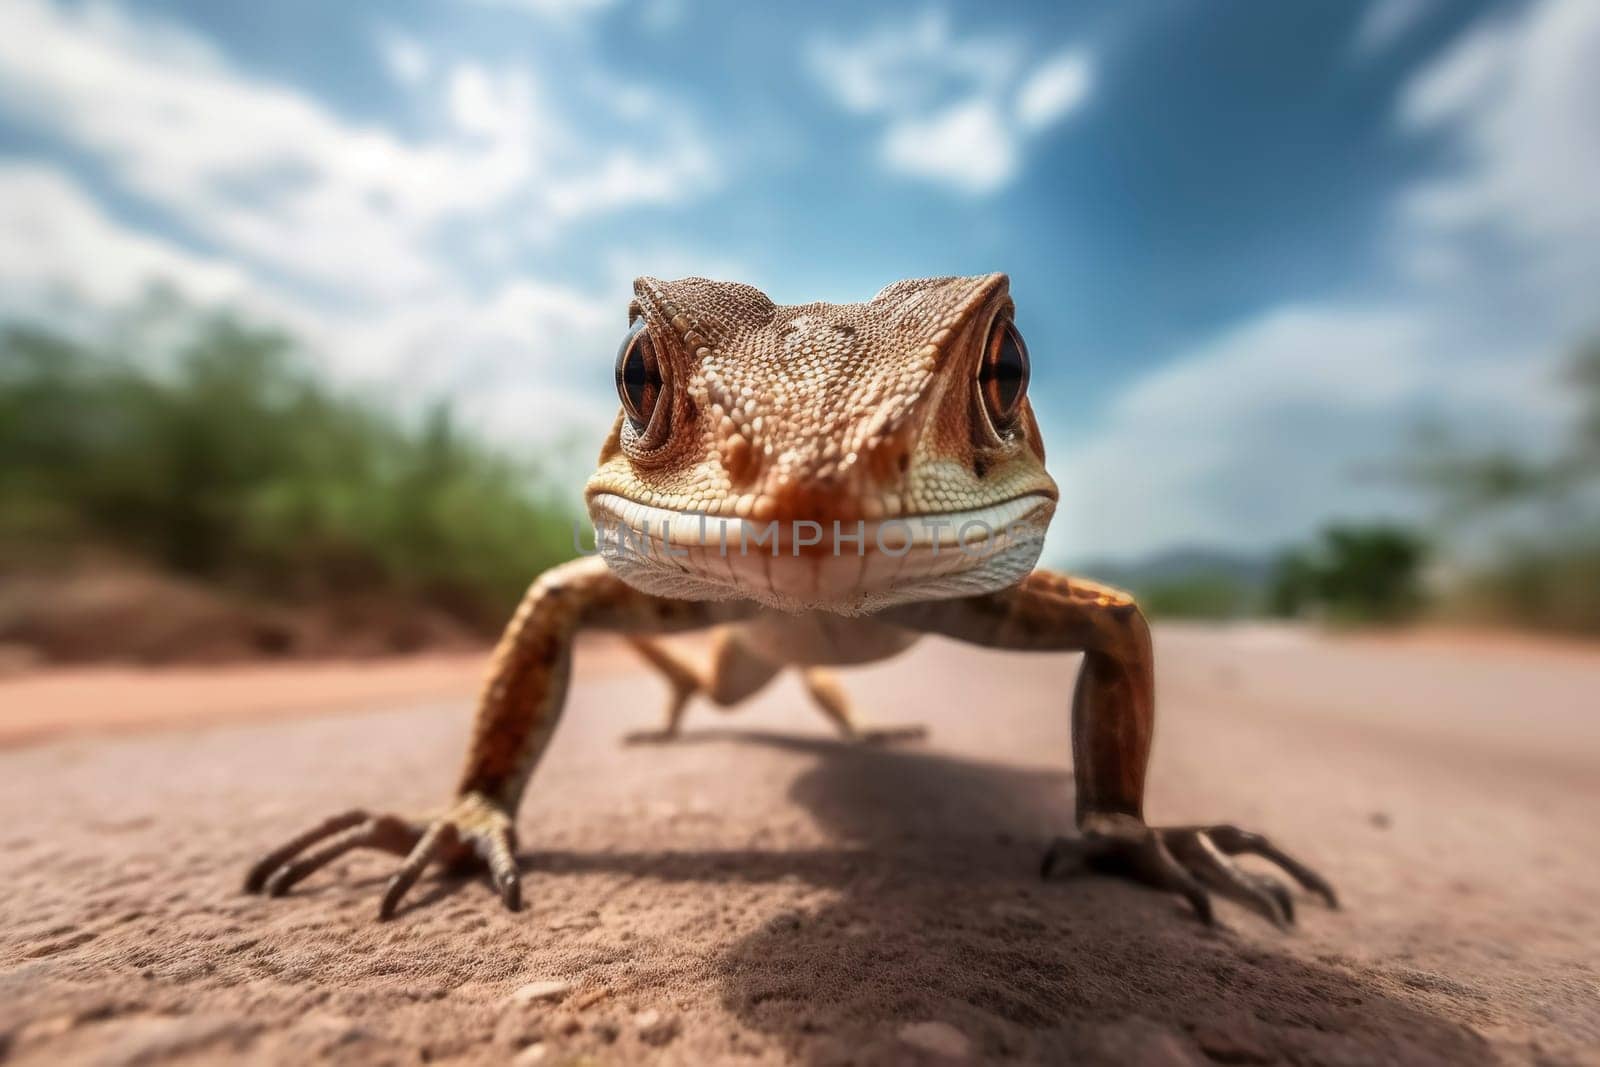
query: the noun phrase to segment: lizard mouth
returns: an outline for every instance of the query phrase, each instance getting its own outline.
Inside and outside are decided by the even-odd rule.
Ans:
[[[1055,502],[1054,493],[1031,492],[975,509],[891,517],[875,520],[743,520],[645,505],[611,493],[597,493],[588,500],[598,550],[622,579],[648,592],[687,599],[751,598],[786,611],[824,610],[848,614],[871,612],[903,601],[976,594],[1008,586],[1026,575],[1036,561]]]

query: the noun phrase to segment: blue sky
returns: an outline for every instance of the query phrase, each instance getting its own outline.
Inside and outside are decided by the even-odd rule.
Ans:
[[[1547,441],[1563,410],[1551,363],[1600,317],[1600,5],[1581,0],[1491,4],[1417,0],[1276,4],[757,4],[670,0],[480,0],[77,3],[7,0],[0,17],[0,312],[90,318],[129,302],[153,279],[294,327],[335,378],[409,404],[442,394],[494,439],[529,451],[568,434],[597,437],[615,407],[609,369],[632,275],[698,273],[752,282],[783,302],[862,299],[897,277],[1007,270],[1036,365],[1033,392],[1065,497],[1050,551],[1057,557],[1122,556],[1193,542],[1257,550],[1304,534],[1329,517],[1404,513],[1409,503],[1351,472],[1398,448],[1420,420],[1443,419],[1495,440]]]

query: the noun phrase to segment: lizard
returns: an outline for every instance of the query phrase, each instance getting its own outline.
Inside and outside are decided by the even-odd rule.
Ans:
[[[778,305],[753,286],[702,279],[636,279],[614,371],[621,406],[583,493],[598,549],[545,571],[529,587],[492,654],[454,799],[423,818],[355,810],[332,816],[264,855],[247,873],[245,889],[277,896],[353,848],[371,847],[404,856],[380,895],[378,917],[389,919],[430,864],[485,868],[502,903],[515,912],[523,901],[515,824],[521,798],[563,712],[574,641],[581,632],[626,634],[675,685],[667,732],[676,727],[685,695],[700,691],[727,705],[753,693],[786,665],[810,672],[812,693],[847,734],[858,733],[825,667],[887,659],[929,634],[996,649],[1083,653],[1071,701],[1076,831],[1051,840],[1040,863],[1043,877],[1086,869],[1115,873],[1183,897],[1201,921],[1214,923],[1213,893],[1237,901],[1282,928],[1295,920],[1293,898],[1282,878],[1240,866],[1238,855],[1262,856],[1332,908],[1339,904],[1329,882],[1265,837],[1230,824],[1151,826],[1144,818],[1144,788],[1154,726],[1153,631],[1134,597],[1111,587],[1035,567],[1059,499],[1028,390],[1030,365],[1006,274],[900,280],[863,303]],[[650,642],[653,635],[718,628],[713,668],[703,675]]]

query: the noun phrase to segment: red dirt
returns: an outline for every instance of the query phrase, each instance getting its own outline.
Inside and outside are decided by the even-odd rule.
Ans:
[[[14,1063],[284,1061],[888,1063],[999,1059],[1046,1063],[1600,1063],[1600,851],[1592,846],[1600,783],[1600,660],[1439,645],[1406,650],[1275,630],[1176,628],[1159,634],[1161,716],[1149,808],[1155,821],[1226,819],[1268,832],[1337,882],[1347,906],[1333,913],[1301,898],[1301,926],[1287,935],[1226,904],[1221,931],[1202,929],[1176,900],[1107,878],[1040,884],[1033,868],[1047,839],[1071,821],[1066,714],[1074,659],[992,654],[929,641],[900,661],[845,676],[864,709],[884,720],[929,722],[928,743],[888,749],[838,745],[789,679],[731,719],[697,706],[680,744],[625,748],[623,733],[656,722],[665,687],[607,652],[582,654],[571,707],[520,817],[527,909],[505,914],[481,880],[427,879],[394,923],[372,921],[389,856],[354,855],[278,901],[240,895],[243,869],[267,844],[352,804],[412,811],[438,802],[455,776],[470,718],[466,689],[446,699],[317,675],[333,703],[391,710],[172,729],[137,737],[71,737],[0,751],[0,1045]],[[0,720],[48,720],[56,680],[0,684]],[[88,706],[116,718],[118,686],[107,682]],[[162,722],[159,680],[139,700]],[[439,662],[418,675],[457,677]]]
[[[217,664],[260,661],[265,658],[363,657],[473,649],[485,641],[457,619],[420,600],[389,593],[322,595],[297,605],[269,602],[208,584],[101,560],[60,573],[0,573],[0,673],[43,663]]]

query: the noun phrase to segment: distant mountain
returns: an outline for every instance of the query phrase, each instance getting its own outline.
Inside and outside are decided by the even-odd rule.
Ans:
[[[1129,560],[1092,560],[1068,566],[1069,572],[1111,584],[1137,589],[1203,579],[1224,579],[1253,590],[1263,589],[1270,577],[1279,552],[1275,550],[1249,553],[1203,546],[1184,546]]]

